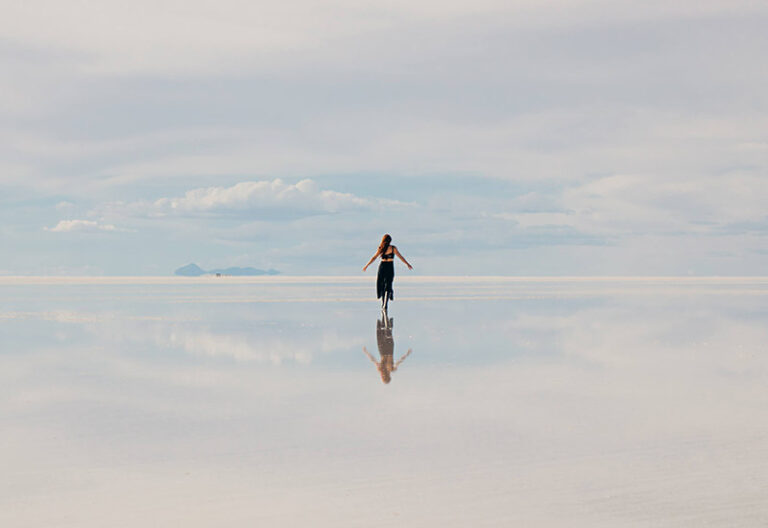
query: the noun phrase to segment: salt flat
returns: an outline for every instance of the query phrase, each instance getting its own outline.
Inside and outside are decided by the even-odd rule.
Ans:
[[[389,318],[382,318],[373,295],[372,277],[356,277],[159,278],[0,278],[0,487],[0,525],[13,527],[196,526],[765,526],[768,518],[768,278],[537,278],[397,277]]]

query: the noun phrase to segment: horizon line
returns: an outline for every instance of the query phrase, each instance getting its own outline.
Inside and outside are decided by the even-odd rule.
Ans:
[[[0,275],[0,285],[21,284],[91,283],[160,284],[191,284],[282,283],[301,283],[308,282],[331,283],[336,282],[361,283],[375,280],[375,274],[361,275],[281,275],[227,276],[207,275],[192,277],[169,275],[97,275],[93,276],[81,275]],[[448,281],[467,282],[617,282],[711,282],[715,281],[732,282],[739,281],[768,282],[768,276],[758,275],[703,275],[697,276],[683,275],[499,275],[398,275],[398,282],[444,282]]]

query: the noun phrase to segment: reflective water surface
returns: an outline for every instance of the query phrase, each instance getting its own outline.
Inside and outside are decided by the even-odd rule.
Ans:
[[[768,526],[768,279],[458,279],[406,277],[396,279],[397,296],[386,315],[381,313],[369,278],[279,278],[259,279],[0,279],[0,525],[17,527],[192,526]]]

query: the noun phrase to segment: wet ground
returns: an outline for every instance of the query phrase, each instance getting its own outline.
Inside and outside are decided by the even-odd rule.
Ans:
[[[395,298],[385,318],[378,309],[371,278],[272,278],[0,279],[0,525],[17,527],[214,526],[768,526],[768,279],[526,279],[397,277]]]

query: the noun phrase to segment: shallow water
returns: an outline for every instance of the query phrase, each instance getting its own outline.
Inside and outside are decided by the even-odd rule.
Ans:
[[[763,526],[768,524],[768,279],[532,279],[399,277],[388,319],[381,318],[370,278],[274,278],[0,279],[0,525],[16,527],[195,526]]]

